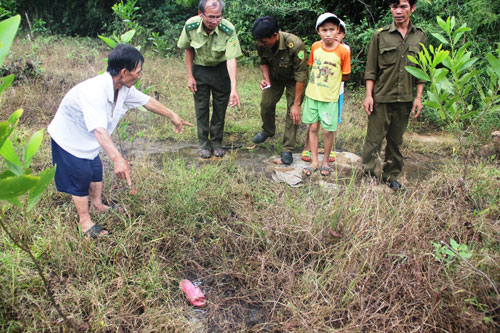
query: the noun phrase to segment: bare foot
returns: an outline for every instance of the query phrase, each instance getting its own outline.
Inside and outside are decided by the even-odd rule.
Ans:
[[[99,204],[94,204],[93,207],[95,212],[98,213],[102,212],[107,211],[110,207],[101,203]]]
[[[110,206],[102,204],[98,205],[94,205],[94,212],[96,213],[100,213],[108,211],[111,209],[112,209],[120,214],[124,214],[125,212],[125,210],[121,207],[117,205]],[[135,193],[130,193],[133,194]]]

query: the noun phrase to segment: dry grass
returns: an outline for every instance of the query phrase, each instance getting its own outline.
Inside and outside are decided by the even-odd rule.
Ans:
[[[470,262],[499,285],[500,279],[500,178],[498,160],[473,160],[467,183],[460,182],[461,170],[449,147],[440,156],[440,167],[423,180],[406,182],[409,191],[395,196],[388,188],[356,177],[338,179],[339,191],[329,191],[310,181],[300,189],[292,189],[237,165],[231,155],[218,163],[199,164],[174,154],[164,156],[160,167],[149,158],[134,161],[134,174],[139,192],[138,197],[128,196],[123,183],[115,183],[108,165],[105,176],[106,198],[125,208],[125,214],[107,213],[93,217],[113,231],[113,236],[97,242],[83,239],[76,230],[76,214],[68,196],[58,193],[52,185],[33,214],[25,217],[12,208],[6,212],[7,221],[28,242],[42,264],[53,286],[57,299],[67,314],[84,329],[91,331],[192,332],[326,332],[495,332],[500,328],[500,299],[489,282],[460,259],[447,263],[435,261],[433,242],[454,240],[468,245],[473,255]],[[73,43],[63,39],[48,46],[40,43],[36,56],[44,72],[38,76],[21,82],[5,95],[1,111],[2,119],[19,105],[29,112],[21,131],[31,132],[48,124],[61,98],[70,86],[100,69],[104,51],[91,51],[84,43],[78,49],[86,61],[69,60],[62,55],[75,48]],[[63,326],[47,299],[31,262],[0,233],[0,326],[2,330],[25,331],[61,331]],[[144,85],[153,84],[161,99],[189,120],[193,120],[192,100],[185,86],[183,61],[176,59],[156,59],[146,54]],[[259,129],[258,99],[253,82],[258,79],[258,69],[241,68],[240,92],[245,102],[245,109],[228,113],[228,134],[249,144],[252,134]],[[343,149],[357,152],[361,150],[365,119],[359,114],[360,94],[351,93],[338,139]],[[136,129],[148,128],[147,137],[194,142],[195,130],[190,130],[180,137],[172,134],[168,124],[162,120],[132,113],[128,119],[139,122]],[[203,310],[196,310],[186,303],[177,283],[184,278],[199,282],[209,302]],[[35,162],[40,169],[50,164],[50,150],[46,144]],[[430,153],[419,143],[411,141],[404,146],[406,154]],[[17,41],[14,47],[14,57],[30,53],[34,46]],[[341,237],[331,237],[330,226],[340,233]],[[265,147],[279,146],[277,138]],[[283,117],[283,105],[278,116]]]

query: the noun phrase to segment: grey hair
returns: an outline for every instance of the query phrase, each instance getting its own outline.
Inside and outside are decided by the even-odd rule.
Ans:
[[[211,3],[216,2],[218,2],[221,9],[221,12],[223,12],[225,4],[223,0],[201,0],[199,1],[198,10],[203,14],[205,14],[205,9],[207,5],[207,2]]]

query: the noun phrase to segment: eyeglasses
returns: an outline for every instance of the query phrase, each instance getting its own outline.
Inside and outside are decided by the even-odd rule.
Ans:
[[[223,16],[221,15],[217,16],[211,15],[206,16],[205,14],[202,14],[204,17],[211,21],[219,21],[223,19]]]

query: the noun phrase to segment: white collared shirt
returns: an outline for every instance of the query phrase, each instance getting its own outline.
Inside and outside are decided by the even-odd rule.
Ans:
[[[105,128],[111,136],[119,121],[126,113],[127,109],[145,105],[151,98],[138,90],[133,86],[129,88],[125,86],[119,89],[116,103],[114,103],[114,92],[112,76],[108,73],[104,73],[80,83],[71,89],[64,97],[58,109],[54,118],[48,127],[49,134],[59,146],[71,154],[79,158],[94,159],[99,153],[100,146],[94,134],[95,128]]]

